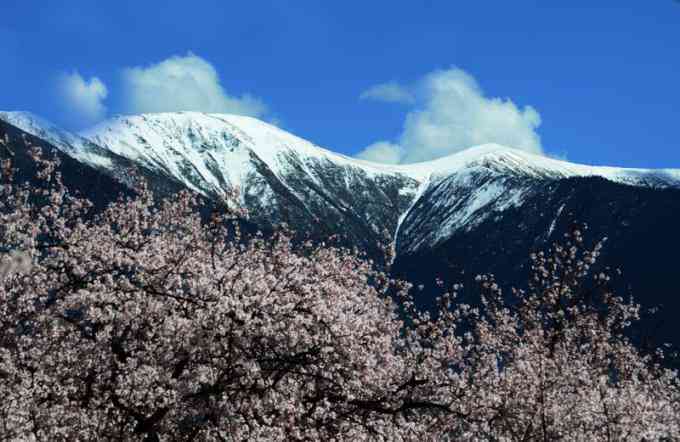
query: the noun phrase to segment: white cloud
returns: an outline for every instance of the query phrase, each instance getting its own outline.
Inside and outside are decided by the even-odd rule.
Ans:
[[[377,142],[370,145],[361,151],[357,156],[358,157],[365,160],[390,164],[400,164],[403,154],[401,147],[395,144],[384,141]]]
[[[373,86],[365,91],[360,96],[361,99],[371,99],[379,101],[392,102],[397,103],[410,104],[414,102],[415,98],[411,92],[406,88],[395,82],[387,82],[389,83],[384,83]]]
[[[106,112],[106,108],[103,102],[108,95],[108,90],[105,84],[97,77],[93,77],[88,80],[84,79],[77,71],[70,73],[64,73],[60,75],[57,80],[57,90],[60,103],[65,109],[66,114],[64,119],[75,123],[79,125],[85,125],[93,123],[105,117]]]
[[[543,153],[540,137],[536,131],[542,122],[538,112],[531,106],[519,107],[509,99],[486,97],[475,79],[461,69],[453,68],[435,71],[425,76],[416,86],[409,89],[416,99],[415,104],[406,117],[402,132],[394,143],[380,142],[372,144],[357,155],[362,158],[370,158],[375,161],[394,162],[395,153],[400,153],[399,162],[406,163],[429,160],[445,156],[473,146],[488,143],[496,143],[536,153]],[[390,143],[392,147],[387,149],[383,143]]]
[[[124,69],[122,76],[124,106],[126,111],[132,113],[184,111],[195,111],[238,114],[253,116],[262,116],[268,109],[260,99],[247,94],[237,97],[228,95],[222,86],[217,72],[213,65],[201,57],[190,53],[185,56],[174,56],[155,64],[144,67],[133,67]]]

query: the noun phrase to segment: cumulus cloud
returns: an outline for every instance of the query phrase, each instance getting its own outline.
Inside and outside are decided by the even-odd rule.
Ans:
[[[237,97],[227,94],[222,86],[217,72],[213,65],[201,57],[190,53],[185,56],[174,56],[155,64],[147,66],[125,68],[122,73],[123,101],[126,112],[135,113],[183,111],[196,111],[222,113],[232,113],[258,117],[266,113],[267,108],[261,100],[248,94]]]
[[[385,141],[379,141],[368,146],[361,151],[358,155],[358,157],[365,160],[389,164],[399,164],[403,156],[402,148],[398,145]]]
[[[397,154],[399,163],[407,163],[430,160],[451,154],[473,146],[488,143],[496,143],[539,154],[543,152],[540,137],[536,131],[542,122],[538,112],[531,106],[519,107],[509,99],[491,97],[487,97],[475,79],[458,67],[446,70],[437,70],[427,75],[414,86],[404,89],[410,92],[414,98],[414,105],[407,115],[401,133],[394,142],[380,141],[365,148],[356,156],[369,160],[393,163]]]
[[[65,115],[63,119],[79,125],[85,125],[94,123],[106,116],[106,107],[103,102],[108,95],[108,90],[105,84],[97,77],[92,77],[88,80],[84,79],[77,71],[70,73],[63,73],[58,76],[57,83],[57,91],[60,105],[65,108]]]
[[[379,101],[410,104],[416,100],[410,90],[395,82],[387,82],[389,83],[384,83],[373,86],[365,91],[360,96],[361,99],[370,99]]]

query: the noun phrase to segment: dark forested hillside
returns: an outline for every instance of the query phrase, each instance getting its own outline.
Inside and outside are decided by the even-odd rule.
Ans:
[[[651,334],[657,342],[680,343],[680,329],[677,325],[676,318],[680,309],[680,290],[676,278],[679,270],[680,236],[680,190],[673,188],[649,188],[619,184],[597,177],[585,178],[569,178],[537,185],[531,196],[519,207],[507,209],[488,218],[470,230],[458,231],[434,248],[422,249],[415,253],[397,255],[394,267],[395,275],[427,287],[420,298],[422,305],[430,306],[438,292],[433,283],[435,277],[441,277],[447,284],[467,282],[467,301],[476,302],[473,277],[480,273],[493,273],[506,289],[512,286],[524,289],[529,276],[529,253],[546,249],[555,241],[561,240],[577,223],[587,225],[586,239],[592,243],[607,237],[597,269],[607,267],[622,273],[614,282],[617,288],[617,293],[625,297],[631,295],[646,308],[658,307],[659,311],[645,322],[644,334]]]

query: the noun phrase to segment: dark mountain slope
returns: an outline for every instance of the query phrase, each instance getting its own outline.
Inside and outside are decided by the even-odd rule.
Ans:
[[[427,287],[418,300],[424,306],[431,306],[438,291],[432,283],[435,277],[440,277],[448,284],[462,282],[466,284],[466,302],[476,302],[473,278],[480,273],[493,273],[506,289],[512,286],[525,288],[528,277],[529,254],[534,251],[545,250],[555,241],[560,239],[578,223],[584,223],[589,227],[585,236],[590,243],[608,237],[596,268],[620,269],[622,274],[615,282],[618,293],[626,297],[631,294],[645,307],[661,307],[655,319],[646,321],[647,328],[653,328],[658,342],[670,341],[680,344],[680,328],[676,319],[680,311],[680,188],[651,188],[615,183],[599,177],[576,177],[547,182],[534,182],[530,193],[519,207],[512,207],[491,215],[470,230],[459,230],[435,247],[422,249],[417,252],[398,255],[394,264],[395,275]]]
[[[131,195],[129,188],[118,180],[112,177],[108,173],[76,160],[67,155],[52,145],[43,140],[26,133],[0,120],[0,139],[7,137],[9,141],[7,148],[0,147],[0,158],[4,159],[11,158],[12,165],[16,170],[15,178],[17,183],[30,182],[35,182],[36,165],[28,152],[28,147],[32,145],[40,147],[47,158],[56,157],[60,162],[59,170],[62,176],[63,181],[69,190],[81,195],[93,202],[96,210],[100,210],[113,201],[121,194],[126,195]]]

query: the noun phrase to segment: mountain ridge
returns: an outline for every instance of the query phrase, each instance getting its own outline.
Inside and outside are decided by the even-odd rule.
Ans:
[[[181,112],[117,116],[78,134],[71,134],[29,113],[1,113],[0,118],[58,146],[67,154],[95,167],[110,168],[114,161],[123,158],[176,181],[190,189],[217,200],[238,187],[241,203],[259,212],[260,221],[277,218],[269,208],[278,195],[286,194],[285,203],[300,213],[292,217],[299,222],[301,217],[317,218],[323,205],[354,219],[354,223],[364,224],[360,218],[367,216],[370,226],[362,225],[363,234],[375,235],[387,229],[393,237],[397,252],[412,253],[420,247],[434,247],[459,229],[469,229],[493,214],[521,204],[538,182],[578,177],[600,177],[619,184],[659,188],[680,186],[680,169],[637,169],[575,164],[496,144],[479,145],[433,161],[400,165],[374,163],[338,154],[255,118],[235,115]],[[370,189],[376,195],[365,195],[364,199],[374,197],[389,201],[389,209],[398,212],[385,217],[377,224],[371,218],[372,210],[351,213],[356,200],[350,195],[359,191],[366,192]],[[422,212],[422,198],[439,200],[430,211],[440,212],[427,223],[415,219],[409,229],[402,230],[403,221],[413,218],[413,210]],[[385,185],[397,191],[398,196],[383,196]],[[474,188],[463,195],[455,189]]]
[[[309,156],[323,157],[338,163],[362,168],[368,172],[390,174],[399,173],[422,182],[432,176],[449,174],[478,163],[489,165],[503,165],[509,169],[537,175],[547,172],[564,177],[575,176],[599,176],[618,182],[647,185],[680,184],[680,169],[650,169],[584,165],[556,159],[493,143],[474,146],[438,159],[422,162],[396,165],[373,162],[347,156],[322,147],[265,122],[252,117],[227,114],[192,112],[172,112],[131,115],[119,115],[98,124],[76,135],[60,129],[55,125],[29,112],[0,112],[0,118],[36,136],[53,139],[66,138],[66,144],[76,145],[88,142],[102,147],[106,146],[112,151],[121,147],[112,141],[110,132],[114,135],[113,139],[118,141],[133,129],[137,129],[137,136],[141,132],[149,133],[148,127],[154,125],[158,128],[163,121],[174,123],[179,130],[190,131],[194,128],[211,127],[206,121],[212,121],[223,127],[213,125],[212,129],[220,130],[224,133],[235,132],[244,140],[250,141],[250,146],[258,156],[271,166],[276,163],[276,156],[292,149]],[[650,181],[643,181],[649,176],[655,177]],[[148,122],[146,129],[140,122]],[[129,142],[129,147],[137,147]],[[90,146],[82,146],[85,150]]]
[[[97,198],[95,181],[103,184],[115,181],[125,183],[126,167],[136,168],[161,195],[190,188],[217,201],[228,191],[238,185],[240,202],[250,211],[252,221],[263,230],[285,222],[306,238],[324,240],[330,236],[342,236],[341,245],[357,248],[379,262],[386,240],[393,241],[395,256],[392,267],[393,276],[426,285],[442,275],[446,284],[469,280],[476,273],[491,272],[511,286],[526,282],[529,254],[560,240],[575,222],[589,224],[591,239],[612,238],[605,248],[606,261],[624,270],[627,284],[616,293],[626,294],[631,290],[645,307],[664,305],[659,317],[667,323],[659,333],[660,342],[671,341],[680,344],[680,334],[672,325],[680,304],[674,301],[675,257],[680,247],[680,231],[675,220],[680,212],[680,175],[677,169],[647,170],[578,165],[492,144],[478,146],[438,160],[407,165],[380,165],[336,154],[259,120],[235,116],[177,113],[120,117],[84,134],[70,134],[24,114],[0,114],[0,137],[9,130],[17,140],[23,129],[38,136],[31,142],[52,145],[71,160],[64,171],[71,183]],[[437,287],[429,287],[418,296],[418,303],[427,307],[437,294]]]

